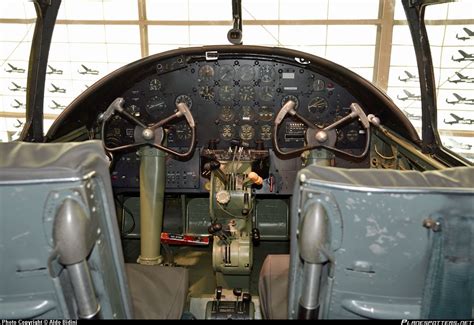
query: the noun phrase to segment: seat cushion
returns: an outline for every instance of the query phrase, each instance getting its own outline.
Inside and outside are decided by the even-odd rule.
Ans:
[[[178,267],[150,266],[135,264],[126,264],[126,270],[132,301],[134,312],[134,318],[141,319],[180,319],[186,303],[188,292],[188,270],[184,268]]]
[[[263,317],[267,319],[288,319],[288,279],[289,271],[290,255],[268,255],[265,260],[260,273],[259,286],[259,293],[260,301]]]

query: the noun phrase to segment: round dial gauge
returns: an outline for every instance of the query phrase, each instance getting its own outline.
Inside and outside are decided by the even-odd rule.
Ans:
[[[261,140],[266,141],[271,140],[272,135],[271,130],[271,126],[269,125],[262,125],[260,128],[260,134]]]
[[[265,102],[268,102],[272,100],[274,96],[274,91],[272,87],[269,86],[265,86],[261,88],[260,95],[260,99]]]
[[[313,81],[313,90],[316,91],[323,91],[325,88],[325,83],[324,81],[320,79],[317,79]]]
[[[228,102],[233,100],[235,95],[234,89],[233,86],[229,85],[222,85],[220,89],[219,90],[219,96],[222,101],[224,101]]]
[[[282,98],[281,105],[282,106],[287,103],[287,102],[291,100],[292,101],[295,103],[295,110],[297,109],[299,105],[299,101],[297,97],[293,95],[286,95]]]
[[[214,73],[214,68],[210,65],[205,65],[201,67],[198,72],[199,81],[209,81],[213,79],[215,72]]]
[[[160,96],[153,96],[147,101],[146,106],[146,110],[151,116],[155,117],[165,110],[167,106],[164,98]]]
[[[239,99],[242,101],[249,102],[247,101],[252,101],[254,100],[255,92],[254,88],[252,86],[248,86],[248,85],[246,86],[242,86],[239,91]]]
[[[192,133],[190,128],[187,123],[180,123],[175,125],[175,131],[176,135],[179,140],[187,140],[191,138]]]
[[[233,81],[235,75],[235,71],[233,66],[229,65],[222,65],[219,70],[218,74],[219,78],[219,80],[225,82],[229,82]]]
[[[209,86],[201,86],[199,89],[199,93],[202,98],[206,100],[210,100],[214,99],[214,92],[213,87]]]
[[[126,109],[130,114],[136,117],[139,117],[140,115],[140,108],[137,106],[133,104],[131,105],[129,105]]]
[[[261,81],[265,83],[269,83],[274,81],[275,75],[276,75],[275,70],[272,65],[262,65],[259,69],[260,77]]]
[[[220,128],[220,135],[223,140],[231,140],[233,137],[234,139],[235,129],[232,125],[226,124],[227,125],[222,125]]]
[[[223,106],[221,109],[219,116],[220,119],[225,122],[229,122],[233,120],[235,117],[235,116],[234,112],[230,106]]]
[[[254,79],[255,73],[253,66],[247,65],[243,65],[240,69],[238,74],[239,78],[243,81],[250,81]]]
[[[149,85],[149,90],[152,91],[156,91],[160,90],[162,85],[160,80],[155,78],[155,79],[150,80]]]
[[[269,107],[265,106],[261,106],[258,111],[258,113],[260,120],[265,121],[271,121],[274,115],[274,114],[273,110]]]
[[[175,102],[176,105],[180,103],[185,103],[190,110],[192,107],[192,100],[190,96],[183,94],[178,96],[177,95]]]
[[[255,134],[255,130],[254,127],[248,124],[245,124],[240,126],[240,130],[239,135],[242,140],[247,141],[252,140]]]
[[[311,99],[308,105],[308,108],[309,112],[313,113],[322,112],[328,108],[328,104],[327,100],[321,97],[316,97]]]
[[[241,120],[246,121],[252,121],[254,118],[254,113],[253,109],[249,106],[243,106],[242,109],[240,116]]]

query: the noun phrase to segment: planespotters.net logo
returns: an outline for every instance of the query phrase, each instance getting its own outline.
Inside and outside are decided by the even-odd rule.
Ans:
[[[401,321],[401,325],[474,325],[474,320],[408,320],[404,319]]]

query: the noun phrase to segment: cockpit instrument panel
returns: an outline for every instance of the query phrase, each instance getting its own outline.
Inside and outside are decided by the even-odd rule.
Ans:
[[[197,125],[197,136],[198,146],[205,147],[210,141],[219,149],[227,149],[232,141],[240,141],[244,146],[253,147],[263,142],[264,148],[271,148],[274,118],[282,106],[289,100],[295,101],[298,113],[320,127],[326,126],[348,114],[350,104],[357,101],[346,89],[340,86],[329,77],[317,73],[300,64],[274,60],[247,57],[249,58],[226,58],[210,61],[202,60],[188,60],[178,68],[165,72],[159,71],[130,86],[122,95],[128,110],[145,124],[151,124],[173,113],[178,103],[183,102],[190,108]],[[278,137],[282,147],[292,148],[300,146],[304,140],[305,126],[291,118],[286,118],[281,128]],[[361,148],[364,142],[359,124],[355,122],[340,129],[336,146],[340,148]],[[170,127],[167,133],[167,144],[172,147],[186,146],[189,133],[184,126],[175,125]],[[116,129],[122,129],[109,136],[115,141],[118,135],[126,135],[126,125],[117,125]]]

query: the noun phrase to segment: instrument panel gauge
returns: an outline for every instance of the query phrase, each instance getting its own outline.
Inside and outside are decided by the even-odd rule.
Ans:
[[[239,70],[238,75],[240,80],[241,79],[243,81],[249,81],[253,80],[255,76],[255,72],[253,66],[247,65],[243,65]]]
[[[151,116],[156,117],[162,112],[166,109],[167,106],[164,98],[162,97],[157,95],[150,98],[147,102],[145,108],[146,110]]]
[[[242,109],[240,116],[241,120],[246,121],[252,121],[254,118],[254,112],[252,108],[253,107],[247,106],[243,106]]]
[[[275,70],[273,67],[273,66],[266,64],[268,65],[263,65],[259,67],[260,78],[262,82],[267,83],[273,82],[276,74]]]
[[[319,97],[312,98],[309,103],[308,106],[308,111],[311,113],[315,113],[319,112],[320,113],[327,109],[328,108],[328,104],[327,100],[323,98],[318,96]]]
[[[314,91],[319,92],[324,90],[326,86],[324,80],[320,79],[317,79],[313,81],[313,85],[312,86]]]
[[[260,128],[260,136],[261,140],[266,141],[267,141],[271,140],[272,134],[271,130],[271,126],[269,125],[262,125]]]
[[[240,126],[240,128],[239,135],[242,140],[247,141],[252,140],[255,134],[255,130],[254,127],[249,124],[244,124]]]
[[[235,116],[234,112],[230,106],[223,106],[220,111],[219,116],[220,120],[224,121],[225,122],[231,122],[233,119],[234,121]]]
[[[220,135],[223,140],[230,140],[234,138],[235,133],[235,129],[232,125],[228,124],[227,124],[220,126]]]
[[[268,86],[264,86],[261,88],[260,95],[261,96],[259,96],[262,101],[267,102],[272,101],[272,100],[274,97],[274,91],[272,87]]]
[[[215,73],[214,68],[210,65],[206,64],[199,68],[198,73],[199,81],[211,81],[214,77]]]
[[[214,99],[214,90],[212,86],[207,86],[207,85],[205,86],[201,86],[199,89],[199,93],[202,98],[206,100],[210,100]]]
[[[239,91],[239,99],[244,102],[253,101],[255,96],[255,91],[253,87],[248,85],[246,86],[242,86]]]
[[[177,96],[175,101],[175,105],[179,104],[180,103],[185,103],[190,110],[192,108],[193,103],[191,97],[187,95],[183,94],[178,96]]]
[[[219,68],[218,72],[218,76],[220,81],[226,82],[230,82],[234,80],[235,72],[234,67],[230,65],[223,65]]]
[[[282,106],[284,106],[287,102],[291,100],[292,101],[295,103],[295,110],[297,109],[299,105],[299,101],[297,97],[293,95],[286,95],[282,98],[281,105]]]
[[[140,109],[137,105],[131,104],[133,105],[129,105],[126,109],[130,114],[136,117],[139,117],[140,115]]]
[[[155,78],[151,80],[150,79],[149,86],[149,90],[152,91],[157,91],[161,89],[162,85],[160,80]]]
[[[219,97],[222,101],[229,102],[233,100],[235,96],[235,92],[233,86],[231,85],[222,85],[219,90]]]
[[[271,121],[273,118],[274,114],[273,110],[269,107],[265,106],[261,106],[258,111],[258,114],[261,121]]]
[[[191,138],[192,134],[192,133],[191,129],[187,123],[180,123],[175,125],[175,131],[176,135],[179,140],[187,140]]]

